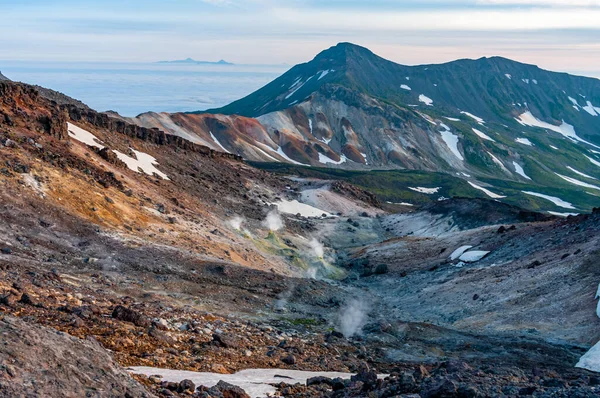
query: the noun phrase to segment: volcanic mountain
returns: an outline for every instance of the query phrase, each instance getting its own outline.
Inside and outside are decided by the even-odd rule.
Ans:
[[[131,121],[146,127],[155,127],[198,143],[239,155],[248,160],[351,169],[403,169],[448,173],[469,183],[473,195],[509,200],[518,205],[539,208],[532,201],[542,202],[554,211],[588,211],[599,204],[600,152],[600,80],[546,71],[537,67],[498,57],[456,61],[439,65],[405,66],[383,59],[365,48],[347,43],[342,43],[319,54],[310,62],[296,66],[263,88],[223,108],[188,114],[142,114]]]
[[[391,396],[414,394],[424,397],[557,396],[597,397],[599,352],[600,327],[596,294],[600,277],[600,210],[565,219],[529,211],[491,199],[455,198],[457,190],[471,185],[451,174],[422,171],[359,171],[302,167],[281,162],[269,165],[290,168],[297,178],[288,178],[256,168],[235,154],[218,151],[158,129],[138,126],[112,115],[100,113],[55,91],[9,81],[0,81],[0,355],[0,397],[34,396],[151,397],[158,396],[249,397],[226,380],[254,389],[259,387],[286,397]],[[230,153],[234,151],[215,128],[234,120],[240,135],[250,127],[270,138],[277,137],[257,120],[241,116],[181,115],[210,127],[209,131]],[[398,187],[436,199],[420,208],[409,203],[387,204],[377,198]],[[419,114],[406,107],[407,118],[433,126]],[[348,176],[374,189],[372,193],[343,181]],[[379,382],[377,372],[391,375]],[[252,377],[229,374],[242,370]],[[302,103],[311,105],[318,93]],[[290,109],[269,114],[287,115]]]

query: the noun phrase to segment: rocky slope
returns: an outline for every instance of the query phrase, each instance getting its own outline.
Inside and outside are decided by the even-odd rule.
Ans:
[[[168,132],[219,149],[238,154],[249,160],[352,169],[388,168],[445,172],[488,190],[491,194],[480,190],[480,195],[500,199],[504,196],[524,197],[524,192],[533,192],[563,199],[562,212],[574,213],[578,207],[565,198],[576,192],[590,193],[579,197],[591,199],[599,193],[600,153],[600,80],[546,71],[536,67],[497,57],[474,60],[461,60],[442,65],[404,66],[386,60],[359,46],[343,43],[322,52],[310,62],[296,66],[276,80],[254,93],[225,107],[196,114],[143,114],[130,121],[146,126],[158,127]],[[586,202],[581,210],[587,211],[597,204]],[[550,201],[547,210],[560,211]],[[504,192],[501,188],[513,188],[516,193]]]
[[[59,379],[65,367],[78,366],[77,378],[37,385],[41,391],[61,391],[67,396],[102,384],[115,390],[92,390],[97,396],[144,395],[227,396],[222,390],[137,375],[145,391],[104,355],[102,363],[78,358],[104,346],[118,365],[211,372],[216,385],[220,374],[255,368],[349,372],[363,374],[353,381],[315,383],[308,387],[280,385],[282,396],[303,396],[417,393],[423,396],[513,396],[521,392],[563,396],[597,394],[597,376],[573,365],[600,338],[594,297],[600,277],[596,265],[600,221],[597,213],[563,219],[526,211],[492,200],[450,199],[412,211],[410,206],[382,204],[374,194],[323,173],[318,177],[281,176],[252,167],[235,154],[218,151],[156,128],[138,126],[113,115],[98,113],[61,94],[18,83],[0,81],[0,313],[23,320],[6,317],[3,325],[12,335],[0,349],[3,366],[0,379],[10,384],[0,396],[35,393],[35,387],[17,382],[37,375],[28,364],[49,364],[51,379]],[[27,350],[28,328],[56,343],[63,351]],[[472,245],[471,251],[490,251],[481,259],[449,259],[457,247]],[[394,373],[387,381],[375,382],[365,372],[365,364],[381,373]],[[199,115],[197,119],[212,124],[211,116]],[[61,353],[62,368],[54,364]],[[93,338],[99,345],[84,342]]]

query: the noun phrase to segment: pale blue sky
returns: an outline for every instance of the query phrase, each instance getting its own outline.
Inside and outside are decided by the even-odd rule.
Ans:
[[[224,59],[237,63],[267,64],[284,63],[293,64],[309,60],[318,52],[341,41],[349,41],[366,46],[388,59],[405,64],[443,62],[455,59],[499,55],[539,65],[549,69],[572,71],[599,71],[600,62],[600,0],[327,0],[106,0],[102,1],[68,0],[1,0],[0,5],[0,60],[89,61],[152,61],[190,57],[206,60]]]

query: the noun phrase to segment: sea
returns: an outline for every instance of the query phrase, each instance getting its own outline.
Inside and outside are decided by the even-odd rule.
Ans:
[[[58,91],[81,101],[97,111],[115,111],[124,116],[132,117],[148,111],[161,112],[185,112],[203,110],[224,106],[251,93],[285,73],[291,67],[284,65],[213,65],[142,63],[111,63],[0,61],[0,70],[8,79],[42,86]]]

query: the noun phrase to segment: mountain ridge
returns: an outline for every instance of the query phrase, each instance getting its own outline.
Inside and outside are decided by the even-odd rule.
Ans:
[[[348,43],[342,43],[318,53],[310,62],[297,65],[269,84],[249,95],[222,108],[193,113],[140,115],[134,122],[194,140],[218,150],[223,150],[253,161],[289,163],[298,166],[341,168],[351,170],[391,169],[448,173],[463,180],[487,197],[511,200],[526,208],[531,202],[529,191],[548,202],[549,210],[556,212],[577,209],[588,211],[597,204],[600,175],[600,80],[547,71],[535,66],[499,57],[485,57],[475,60],[460,60],[434,65],[404,66],[382,58],[365,48]],[[575,195],[576,191],[585,192],[587,196]]]

